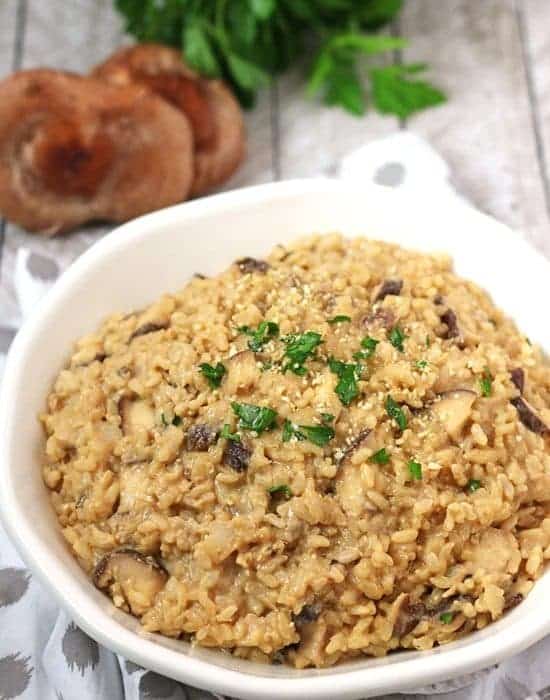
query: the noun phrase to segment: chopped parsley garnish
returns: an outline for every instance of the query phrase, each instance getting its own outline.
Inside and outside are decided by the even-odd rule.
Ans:
[[[404,351],[403,343],[406,338],[406,336],[402,330],[399,326],[395,326],[389,331],[388,338],[393,347],[397,349],[398,351],[403,353]]]
[[[346,315],[338,315],[326,320],[330,324],[337,324],[345,322],[351,322],[351,317],[350,317]]]
[[[484,372],[479,382],[481,392],[484,397],[489,397],[492,392],[492,384],[493,378],[490,372],[488,367],[485,367]]]
[[[326,445],[329,441],[333,439],[335,434],[333,429],[331,427],[322,425],[316,426],[310,426],[300,425],[299,428],[301,432],[303,432],[308,440],[316,445],[321,447]]]
[[[224,424],[224,425],[220,433],[220,437],[229,440],[236,442],[240,442],[242,437],[237,433],[231,433],[231,429],[229,424]]]
[[[426,336],[425,343],[426,347],[429,348],[431,344],[431,341],[429,336]]]
[[[291,498],[293,494],[291,489],[288,485],[284,484],[281,484],[267,488],[267,492],[272,496],[281,494],[287,499]]]
[[[200,367],[200,371],[207,380],[211,388],[216,388],[220,386],[222,379],[226,372],[226,368],[222,363],[218,362],[215,367],[207,363],[203,363],[198,367]]]
[[[428,362],[425,360],[419,360],[415,362],[415,367],[421,371],[428,367]]]
[[[382,448],[376,452],[369,458],[371,462],[378,464],[387,464],[390,460],[390,456],[386,449],[387,448]]]
[[[361,342],[362,350],[354,353],[353,357],[358,360],[365,359],[369,359],[375,352],[376,348],[380,341],[373,338],[366,336]]]
[[[329,441],[333,439],[335,434],[333,429],[328,426],[324,425],[315,426],[297,425],[286,419],[283,426],[283,434],[282,436],[283,442],[288,442],[293,436],[298,440],[308,440],[314,444],[321,447],[325,446]]]
[[[401,407],[392,397],[388,395],[386,399],[385,406],[386,411],[389,417],[395,420],[401,431],[405,430],[407,426],[407,419],[406,415]]]
[[[179,416],[175,415],[171,422],[172,425],[177,426],[181,425],[183,419]],[[169,427],[170,423],[165,416],[164,413],[161,413],[161,421],[164,427]]]
[[[321,413],[321,418],[323,423],[332,423],[336,417],[332,414],[328,413]]]
[[[313,355],[317,347],[323,342],[322,337],[319,333],[312,331],[308,331],[302,334],[292,334],[282,339],[287,346],[285,352],[285,356],[288,361],[283,367],[283,372],[289,370],[301,377],[305,375],[307,371],[304,365],[305,361]]]
[[[248,342],[248,346],[252,351],[256,352],[260,351],[265,344],[279,335],[279,327],[277,323],[270,321],[262,321],[256,330],[248,329],[247,334],[252,336]]]
[[[261,365],[261,372],[265,372],[272,368],[274,365],[274,363],[270,361],[263,361]]]
[[[452,621],[454,616],[452,612],[445,612],[440,614],[439,618],[442,623],[446,624],[450,624]]]
[[[473,493],[478,490],[481,486],[481,481],[476,479],[470,479],[468,482],[467,486],[467,490],[471,493]]]
[[[345,363],[330,357],[329,362],[329,368],[339,379],[335,388],[335,392],[339,397],[343,405],[349,406],[353,400],[358,396],[359,392],[357,383],[360,378],[361,372],[361,366],[358,364]]]
[[[231,405],[235,414],[239,419],[239,428],[252,431],[259,433],[272,429],[276,425],[277,419],[277,412],[269,407],[262,407],[250,404],[242,404],[232,401]]]
[[[422,467],[420,463],[413,460],[410,460],[408,463],[409,472],[413,480],[422,480]]]

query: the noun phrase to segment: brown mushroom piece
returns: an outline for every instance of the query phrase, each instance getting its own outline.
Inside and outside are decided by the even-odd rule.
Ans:
[[[169,326],[152,322],[148,322],[137,328],[132,334],[129,339],[131,342],[134,338],[138,337],[165,329]]]
[[[197,424],[190,427],[187,433],[186,440],[186,446],[188,451],[197,452],[204,452],[208,451],[209,447],[215,444],[218,434],[217,430],[216,430],[207,424]]]
[[[169,575],[154,557],[144,555],[132,549],[120,549],[106,554],[99,562],[93,571],[93,581],[97,588],[106,592],[113,598],[120,596],[125,600],[132,614],[141,616],[152,606],[157,595],[163,588]]]
[[[378,301],[382,301],[385,297],[391,295],[395,296],[399,296],[401,292],[403,285],[403,280],[399,279],[386,279],[380,285],[375,292],[373,300],[374,302]]]
[[[455,390],[442,393],[437,401],[432,404],[432,411],[436,417],[440,420],[449,436],[455,440],[458,438],[471,414],[472,407],[477,397],[476,392],[468,389],[455,389]]]
[[[263,273],[267,272],[270,266],[266,261],[260,259],[256,259],[251,257],[245,257],[235,261],[240,270],[243,274],[256,272]]]
[[[360,448],[372,446],[372,438],[374,437],[371,429],[364,429],[357,434],[346,447],[343,452],[340,461],[343,463],[349,459],[353,452]]]
[[[195,159],[195,174],[191,193],[195,196],[203,194],[226,180],[238,167],[244,156],[244,129],[241,111],[236,99],[222,81],[202,78],[184,62],[180,51],[158,44],[143,44],[120,49],[103,63],[95,68],[92,76],[117,86],[136,84],[146,87],[185,115],[190,121],[194,137]]]
[[[149,403],[142,399],[133,399],[126,397],[119,401],[119,412],[121,419],[121,425],[123,434],[127,436],[132,436],[143,430],[151,430],[155,424],[155,417],[153,409]]]
[[[19,72],[0,83],[0,212],[8,219],[29,230],[51,235],[70,230],[88,221],[103,220],[122,222],[144,213],[184,200],[189,192],[193,176],[193,153],[192,134],[188,122],[181,114],[144,88],[136,86],[115,88],[100,81],[54,70],[39,69]]]
[[[228,440],[222,456],[223,463],[238,472],[242,472],[247,469],[252,452],[249,448],[239,441]]]
[[[546,435],[550,434],[550,429],[539,416],[531,405],[522,397],[519,396],[511,399],[511,403],[516,408],[520,420],[527,429],[536,434],[542,435]]]
[[[395,315],[392,310],[381,307],[373,311],[372,311],[361,319],[361,326],[367,329],[374,327],[382,327],[389,330],[394,326],[396,320]]]
[[[321,605],[318,602],[313,604],[307,604],[303,606],[298,614],[292,616],[292,620],[296,630],[299,634],[306,625],[316,621],[321,613],[322,609]]]
[[[228,394],[246,393],[251,390],[260,377],[261,373],[257,365],[257,361],[254,352],[250,350],[245,350],[234,354],[229,359],[227,363],[227,376],[225,380],[225,389]]]
[[[440,316],[440,320],[447,326],[447,330],[440,336],[446,340],[455,340],[456,344],[460,349],[464,349],[465,345],[464,339],[461,332],[455,312],[451,309],[447,308],[444,313]]]
[[[425,605],[421,602],[411,603],[409,594],[404,594],[398,608],[393,628],[393,632],[396,637],[401,638],[410,633],[424,617],[427,611]]]
[[[523,394],[525,383],[525,374],[523,369],[518,367],[510,371],[510,378],[515,387],[519,390],[520,394]]]

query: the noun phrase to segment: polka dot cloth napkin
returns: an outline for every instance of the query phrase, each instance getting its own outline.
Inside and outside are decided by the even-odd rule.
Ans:
[[[83,632],[58,608],[25,568],[0,527],[0,700],[211,700],[222,697],[188,687],[140,667],[100,646]],[[100,228],[49,241],[11,229],[4,251],[0,296],[0,376],[6,352],[18,328],[66,267],[108,229]],[[451,185],[449,169],[444,161],[424,141],[409,133],[401,133],[369,144],[343,159],[339,172],[341,178],[375,182],[384,186],[414,189],[419,197],[453,197],[458,198]],[[550,638],[501,665],[474,675],[397,695],[385,696],[386,700],[401,698],[425,699],[436,695],[443,700],[550,700]]]

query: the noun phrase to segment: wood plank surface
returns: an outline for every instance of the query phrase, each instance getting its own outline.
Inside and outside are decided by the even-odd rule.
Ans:
[[[524,31],[527,44],[527,59],[530,70],[533,93],[532,99],[534,112],[534,126],[537,132],[538,145],[543,171],[547,211],[550,218],[550,4],[545,0],[523,0],[518,6],[520,17],[524,24]],[[550,237],[550,230],[547,230],[547,237]]]
[[[404,35],[410,39],[410,47],[403,52],[406,61],[427,60],[433,68],[433,74],[449,93],[449,102],[440,108],[420,114],[409,123],[408,127],[421,134],[436,147],[451,165],[458,188],[480,208],[508,224],[525,232],[533,243],[550,255],[549,221],[533,129],[531,107],[519,26],[513,0],[484,0],[480,2],[469,0],[423,0],[406,3],[401,22]],[[538,1],[542,5],[546,32],[550,27],[550,3]]]
[[[11,72],[12,68],[13,56],[15,41],[16,9],[16,4],[10,0],[4,2],[0,2],[0,79]]]
[[[371,110],[363,117],[355,117],[338,108],[333,108],[322,105],[318,99],[308,99],[305,94],[304,77],[304,69],[297,69],[279,80],[279,93],[278,136],[279,152],[275,156],[279,163],[279,174],[282,179],[333,174],[341,157],[372,139],[381,137],[399,129],[398,119],[390,117],[382,117]]]

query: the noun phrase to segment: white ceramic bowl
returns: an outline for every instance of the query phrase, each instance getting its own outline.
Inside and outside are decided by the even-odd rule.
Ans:
[[[363,234],[425,251],[445,251],[453,255],[458,273],[474,280],[489,290],[497,304],[516,319],[523,331],[550,351],[550,324],[543,321],[540,300],[550,298],[550,264],[514,232],[458,202],[443,200],[420,203],[417,198],[383,188],[364,187],[326,180],[306,180],[266,185],[214,196],[151,214],[120,227],[89,250],[64,274],[16,338],[8,358],[0,402],[0,493],[2,519],[23,559],[45,587],[88,634],[107,647],[148,668],[199,687],[242,698],[351,699],[428,684],[481,669],[523,649],[550,632],[550,574],[544,575],[524,602],[498,622],[462,640],[427,652],[404,652],[381,659],[366,659],[324,670],[299,671],[279,666],[263,666],[241,661],[219,652],[191,647],[185,643],[142,632],[133,618],[115,609],[108,598],[96,590],[75,562],[59,531],[41,479],[40,462],[43,440],[37,418],[53,379],[68,358],[73,340],[94,329],[111,312],[134,310],[156,299],[162,292],[178,290],[195,271],[213,276],[241,255],[263,256],[277,242],[284,243],[303,233],[341,231],[349,236]]]

